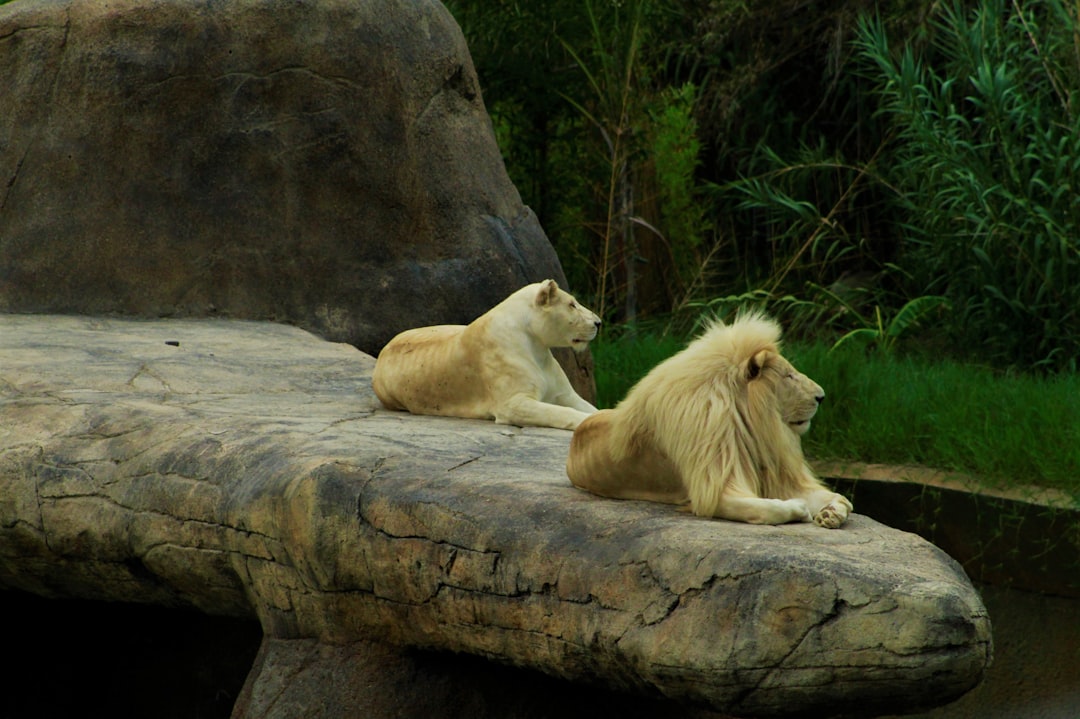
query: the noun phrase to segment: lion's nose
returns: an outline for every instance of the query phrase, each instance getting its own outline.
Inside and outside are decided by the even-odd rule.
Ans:
[[[602,323],[600,319],[596,319],[594,322],[595,329],[599,329]]]
[[[816,403],[820,405],[823,401],[825,397],[824,394],[820,394],[815,396]]]

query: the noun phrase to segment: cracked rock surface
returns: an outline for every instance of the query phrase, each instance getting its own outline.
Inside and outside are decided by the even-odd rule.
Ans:
[[[743,716],[869,716],[943,704],[978,684],[991,656],[990,624],[983,603],[957,564],[930,543],[856,514],[842,530],[827,531],[810,524],[763,527],[697,518],[663,505],[601,499],[574,489],[564,475],[569,432],[384,411],[369,386],[373,359],[345,344],[329,343],[291,326],[245,321],[100,319],[41,315],[0,315],[0,586],[52,597],[74,597],[195,607],[207,613],[258,617],[269,642],[314,641],[324,657],[366,641],[473,654],[552,675]],[[255,667],[247,691],[250,716],[275,716],[268,705],[288,706],[280,675]]]
[[[506,173],[463,35],[439,0],[224,0],[18,0],[0,8],[0,311],[191,317],[213,316],[290,322],[332,341],[348,342],[373,355],[397,332],[420,325],[467,323],[527,283],[552,278],[566,285],[562,267],[535,215],[525,206]],[[582,395],[593,396],[588,371],[568,351],[559,356]]]

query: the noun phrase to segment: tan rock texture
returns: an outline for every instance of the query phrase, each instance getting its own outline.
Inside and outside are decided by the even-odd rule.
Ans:
[[[958,565],[928,542],[856,514],[842,530],[826,531],[809,524],[764,527],[695,518],[668,506],[600,499],[572,488],[563,471],[570,433],[553,429],[522,429],[478,421],[408,415],[380,409],[370,386],[371,357],[292,327],[261,322],[206,320],[150,321],[0,314],[0,586],[47,596],[143,602],[260,619],[268,642],[235,716],[275,716],[273,706],[318,705],[319,681],[283,682],[281,672],[258,670],[296,659],[280,642],[315,640],[323,676],[335,676],[334,696],[350,694],[337,683],[352,675],[332,659],[362,641],[471,654],[563,678],[742,716],[868,716],[943,704],[978,684],[991,657],[990,623],[983,604]]]
[[[289,322],[374,355],[398,331],[422,325],[469,322],[525,284],[550,278],[567,285],[561,266],[535,215],[523,203],[505,171],[464,38],[452,17],[437,0],[198,1],[180,0],[19,0],[0,9],[0,311],[161,316],[220,316]],[[566,351],[558,356],[584,397],[593,397],[589,358]]]

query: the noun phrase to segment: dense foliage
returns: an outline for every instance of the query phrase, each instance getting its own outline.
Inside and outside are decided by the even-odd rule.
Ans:
[[[970,3],[764,0],[760,2],[665,0],[450,0],[448,4],[466,33],[511,176],[550,234],[576,293],[614,321],[633,324],[657,317],[676,320],[750,301],[767,304],[790,327],[824,337],[877,337],[876,347],[894,349],[896,337],[883,334],[900,318],[908,335],[920,326],[926,343],[1000,366],[1074,370],[1080,343],[1080,254],[1076,237],[1080,206],[1073,179],[1080,161],[1076,97],[1080,84],[1080,8],[1057,0]]]
[[[905,264],[919,286],[953,298],[952,330],[968,346],[979,346],[981,354],[1002,363],[1075,368],[1080,348],[1080,201],[1073,180],[1080,177],[1080,40],[1076,11],[1055,2],[1012,4],[998,0],[985,2],[969,13],[957,4],[944,5],[936,27],[934,52],[891,51],[886,33],[878,23],[867,20],[860,27],[858,47],[878,85],[881,108],[896,136],[888,175],[900,190],[898,201],[906,212],[907,251]]]

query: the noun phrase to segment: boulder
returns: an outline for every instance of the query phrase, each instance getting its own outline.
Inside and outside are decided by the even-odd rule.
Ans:
[[[959,566],[934,545],[856,514],[842,530],[827,531],[810,524],[757,526],[697,518],[669,506],[598,498],[571,487],[564,468],[570,433],[550,428],[518,428],[480,421],[409,415],[380,409],[369,384],[373,359],[348,345],[327,342],[296,328],[272,323],[213,320],[132,320],[0,314],[0,587],[46,596],[149,603],[259,619],[266,641],[234,716],[286,717],[290,706],[323,707],[316,716],[340,717],[364,695],[366,644],[468,654],[578,683],[741,716],[863,716],[910,711],[951,701],[978,684],[991,657],[990,623],[982,602]]]
[[[469,322],[525,284],[549,277],[566,286],[563,270],[535,215],[524,206],[503,165],[465,41],[455,21],[437,0],[385,0],[381,2],[264,0],[189,2],[185,0],[23,0],[0,6],[0,233],[0,311],[126,314],[147,317],[221,316],[289,322],[375,355],[395,333],[414,326]],[[589,358],[566,351],[558,355],[581,394],[593,398]]]

